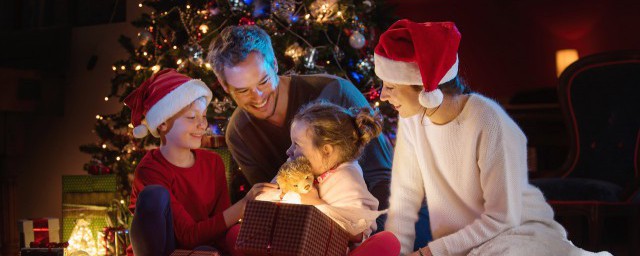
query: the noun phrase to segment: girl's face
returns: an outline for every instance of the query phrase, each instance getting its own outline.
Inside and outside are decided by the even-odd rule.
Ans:
[[[381,100],[386,101],[392,105],[399,113],[400,117],[407,118],[422,112],[421,111],[424,109],[420,104],[418,98],[421,90],[422,89],[418,90],[417,86],[406,85],[402,85],[383,81],[383,88],[380,97]]]
[[[329,165],[329,157],[330,153],[327,153],[327,150],[323,150],[326,146],[321,149],[314,146],[312,134],[307,123],[303,121],[293,121],[290,132],[292,143],[286,153],[290,161],[304,155],[310,162],[314,175],[320,175],[328,170],[333,165]]]
[[[206,118],[206,111],[207,109],[206,102],[200,101],[196,101],[173,117],[175,119],[170,127],[168,126],[166,121],[158,127],[165,132],[166,145],[168,146],[180,148],[193,149],[199,148],[201,145],[202,138],[208,126],[208,122]]]

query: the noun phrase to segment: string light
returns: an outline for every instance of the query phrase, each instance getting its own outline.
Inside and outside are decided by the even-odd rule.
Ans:
[[[174,50],[177,49],[177,46],[174,45],[173,48]]]
[[[205,66],[206,68],[211,69],[211,65],[208,63],[206,63]]]
[[[152,71],[156,72],[160,70],[160,66],[158,65],[156,65],[152,67]]]
[[[105,149],[106,149],[107,145],[106,144],[102,144],[102,148]]]
[[[133,129],[134,128],[133,124],[129,123],[128,126],[129,128]]]
[[[186,9],[190,9],[190,5],[186,5]]]
[[[144,53],[143,51],[143,55],[146,56],[149,54],[145,51]]]
[[[96,115],[96,119],[100,120],[101,118],[101,116],[100,115]]]
[[[179,60],[175,63],[178,65],[180,65],[182,63],[182,59],[177,59]]]
[[[115,71],[117,70],[116,66],[112,66],[112,70]]]
[[[209,29],[209,27],[205,24],[203,24],[199,26],[199,30],[202,31],[203,34],[206,34]]]
[[[309,20],[310,16],[310,14],[306,14],[305,16],[305,20]]]
[[[121,70],[125,70],[126,68],[123,64],[121,67]]]
[[[379,107],[380,104],[379,101],[376,101],[375,104],[376,107]]]
[[[140,64],[139,66],[138,64],[135,68],[136,71],[139,71],[141,68]]]
[[[118,156],[117,158],[116,156],[116,160],[119,161],[122,159]]]
[[[141,3],[140,2],[138,6],[141,8],[143,7],[143,4]]]

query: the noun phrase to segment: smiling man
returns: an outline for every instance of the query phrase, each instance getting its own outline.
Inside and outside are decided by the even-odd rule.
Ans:
[[[234,158],[250,183],[269,182],[274,178],[279,168],[287,159],[286,151],[291,143],[289,130],[293,116],[301,106],[317,99],[323,99],[347,108],[369,106],[363,95],[347,80],[332,75],[277,76],[277,64],[269,36],[266,32],[255,26],[229,26],[223,30],[217,38],[212,41],[207,59],[212,66],[217,77],[226,92],[231,95],[238,107],[232,115],[226,130],[226,142]],[[386,209],[388,204],[390,173],[392,154],[392,147],[382,135],[368,144],[360,161],[368,188],[380,202],[380,209]]]

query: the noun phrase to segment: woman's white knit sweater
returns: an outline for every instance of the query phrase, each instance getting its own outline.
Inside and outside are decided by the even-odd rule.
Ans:
[[[526,137],[515,123],[496,102],[477,94],[472,94],[458,117],[445,125],[437,125],[430,122],[428,118],[418,115],[408,118],[400,118],[393,163],[389,214],[385,229],[394,233],[401,242],[403,255],[412,252],[415,238],[415,223],[418,218],[417,212],[426,196],[433,239],[428,245],[434,255],[465,255],[471,250],[507,230],[528,222],[540,222],[557,231],[560,236],[566,237],[566,232],[553,218],[553,213],[540,191],[528,183],[527,170]]]

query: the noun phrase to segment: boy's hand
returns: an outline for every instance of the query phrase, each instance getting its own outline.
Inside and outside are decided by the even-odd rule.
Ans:
[[[255,183],[249,191],[244,198],[245,200],[250,201],[255,200],[256,197],[261,194],[267,192],[272,192],[278,190],[278,186],[277,184],[269,183]]]

